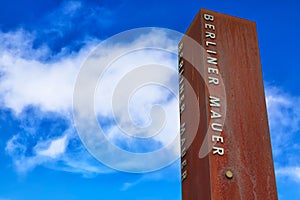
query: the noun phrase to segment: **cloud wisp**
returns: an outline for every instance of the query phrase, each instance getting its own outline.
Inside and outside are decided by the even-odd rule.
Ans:
[[[170,164],[179,158],[178,120],[179,116],[178,110],[177,77],[176,63],[177,59],[177,39],[183,35],[170,30],[155,28],[141,28],[127,31],[114,36],[103,42],[92,53],[84,64],[77,79],[74,94],[74,119],[79,134],[84,144],[95,157],[109,166],[122,171],[138,173],[157,170]],[[157,145],[158,149],[142,152],[135,148],[132,152],[128,143],[136,144],[141,140],[148,140],[147,146],[153,146]],[[114,140],[120,138],[120,134],[125,135],[122,145],[127,142],[125,150],[122,146],[117,146],[108,139]],[[134,100],[133,109],[129,106]],[[177,36],[170,39],[169,35]],[[151,139],[158,143],[151,143]],[[144,110],[149,113],[140,112]],[[136,95],[140,97],[135,99]]]
[[[17,170],[23,173],[34,168],[39,165],[49,168],[86,174],[91,173],[110,173],[115,170],[110,170],[99,163],[89,154],[80,141],[73,122],[72,111],[73,92],[77,76],[86,57],[92,49],[96,47],[96,43],[90,43],[76,53],[58,55],[54,58],[49,60],[41,59],[48,56],[50,50],[45,46],[39,49],[33,49],[34,36],[23,31],[3,33],[7,38],[20,38],[16,40],[12,40],[0,49],[1,53],[0,60],[1,65],[0,102],[3,108],[13,111],[15,117],[22,123],[29,119],[38,122],[32,124],[30,128],[23,126],[18,134],[11,133],[11,138],[6,145],[6,151],[12,158]],[[142,49],[122,57],[111,64],[105,75],[99,82],[99,86],[95,91],[95,111],[98,123],[105,127],[107,137],[113,144],[125,149],[126,151],[143,152],[155,151],[165,145],[170,144],[170,138],[176,139],[178,120],[178,111],[177,100],[172,91],[176,91],[177,83],[177,73],[153,73],[151,76],[162,82],[169,82],[171,89],[156,85],[145,85],[145,88],[139,87],[135,89],[129,99],[122,102],[122,98],[116,100],[117,109],[114,114],[111,110],[110,99],[117,84],[127,74],[137,66],[154,65],[164,65],[175,72],[176,64],[176,56],[161,50]],[[102,59],[107,59],[107,55],[114,55],[122,49],[122,51],[142,46],[163,44],[165,49],[173,50],[177,48],[177,39],[170,38],[165,31],[152,28],[150,32],[144,33],[138,38],[128,38],[121,44],[111,44],[101,51]],[[164,130],[148,141],[138,144],[139,140],[133,135],[127,135],[119,131],[119,125],[110,120],[117,116],[122,124],[134,123],[141,127],[145,127],[152,122],[149,114],[158,115],[152,108],[158,104],[163,105],[167,118]],[[54,121],[63,119],[66,124],[58,124],[56,129],[49,131],[42,122],[49,123],[49,115],[53,115],[51,123],[58,123]],[[142,135],[147,138],[154,135],[148,128]],[[133,162],[122,163],[129,168],[134,168],[137,163]],[[130,118],[123,117],[129,110]],[[161,161],[165,157],[157,157],[157,162]],[[20,40],[24,40],[24,45],[19,45]],[[85,88],[81,90],[83,97]],[[109,149],[101,149],[107,153]],[[21,52],[31,52],[26,54]],[[95,76],[92,72],[91,77]]]
[[[268,111],[269,121],[272,143],[274,160],[275,162],[275,171],[278,178],[286,177],[290,178],[295,181],[300,182],[300,157],[298,153],[300,149],[300,145],[294,142],[295,141],[299,140],[300,122],[300,108],[296,105],[300,104],[300,97],[295,96],[285,93],[282,89],[272,86],[266,86],[266,98]]]

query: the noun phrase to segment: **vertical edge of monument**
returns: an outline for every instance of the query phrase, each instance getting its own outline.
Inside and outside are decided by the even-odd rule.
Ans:
[[[181,127],[185,125],[184,130],[180,136],[186,140],[185,144],[181,144],[182,156],[181,160],[182,162],[182,194],[184,199],[210,199],[211,192],[210,179],[210,175],[209,156],[200,160],[198,157],[199,150],[205,135],[200,133],[207,129],[207,123],[206,102],[203,96],[205,92],[205,82],[198,72],[204,69],[200,67],[205,63],[202,63],[202,54],[192,41],[185,37],[184,36],[179,44],[179,74],[183,75],[185,79],[184,82],[179,80],[180,83],[178,88],[184,88],[184,93],[178,95],[185,95],[184,102],[179,104],[185,104],[185,109],[180,115],[180,121]],[[187,36],[191,38],[202,46],[201,39],[201,16],[200,12],[195,18],[192,25],[186,33]],[[196,108],[192,107],[193,102],[190,94],[194,92],[199,101],[198,108],[200,110],[200,125],[196,124],[196,132],[197,132],[195,138],[192,137],[192,126],[195,126],[193,123],[199,123],[194,117]],[[188,81],[192,87],[192,91],[186,87]],[[180,67],[181,61],[184,61],[184,66]],[[197,63],[197,66],[192,66],[192,63]],[[183,58],[181,54],[184,54]],[[191,141],[191,145],[187,145],[190,143]]]

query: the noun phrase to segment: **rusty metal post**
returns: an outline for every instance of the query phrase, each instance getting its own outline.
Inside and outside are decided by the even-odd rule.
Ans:
[[[263,82],[259,54],[256,26],[254,22],[206,10],[201,8],[179,45],[180,101],[180,114],[182,178],[182,200],[255,200],[272,200],[277,199],[277,193],[268,123]],[[202,49],[188,39],[187,35],[201,45]],[[192,94],[197,97],[197,106],[193,103]],[[200,118],[199,122],[194,122],[197,114]],[[191,85],[192,89],[187,87],[187,83]],[[205,156],[202,152],[208,152]],[[199,114],[194,112],[200,110]]]

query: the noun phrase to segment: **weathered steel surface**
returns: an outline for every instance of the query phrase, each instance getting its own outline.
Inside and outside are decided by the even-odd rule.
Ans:
[[[210,48],[217,52],[215,56],[218,62],[217,67],[224,83],[226,95],[226,101],[221,97],[221,103],[226,104],[226,118],[221,134],[224,140],[223,144],[219,143],[224,149],[224,155],[218,155],[211,152],[204,158],[199,159],[199,151],[209,127],[210,113],[208,83],[205,76],[208,65],[205,59],[205,52],[199,52],[183,38],[184,45],[182,51],[184,55],[184,78],[193,86],[194,91],[184,90],[185,111],[181,114],[181,124],[185,123],[185,132],[181,135],[192,143],[182,155],[182,174],[187,175],[182,182],[182,200],[232,200],[255,200],[277,199],[277,194],[268,124],[262,75],[259,54],[256,27],[254,22],[202,9],[192,23],[186,34],[205,47],[207,37],[205,24],[212,24],[216,30],[209,30],[217,36],[211,41],[217,42],[215,46]],[[193,125],[195,115],[190,96],[194,92],[199,99],[200,119],[197,134],[194,139],[188,129]],[[214,17],[213,21],[205,20],[204,13]],[[204,80],[196,69],[197,68],[204,76]],[[193,66],[188,60],[194,63],[200,63]]]

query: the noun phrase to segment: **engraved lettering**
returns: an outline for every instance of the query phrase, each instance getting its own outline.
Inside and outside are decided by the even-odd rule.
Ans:
[[[223,116],[217,112],[213,110],[211,110],[211,118],[214,119],[220,118]]]
[[[217,58],[213,57],[207,57],[207,63],[214,65],[217,65]]]
[[[224,143],[224,140],[222,136],[212,135],[212,141],[215,142],[219,142]]]
[[[207,41],[206,42],[206,46],[213,45],[211,46],[216,46],[216,43],[215,42]]]
[[[186,139],[184,138],[182,138],[181,141],[181,145],[182,147],[185,143]]]
[[[183,49],[183,43],[180,43],[179,48],[178,46],[179,52]]]
[[[206,38],[208,38],[215,39],[216,37],[215,33],[210,32],[206,32]]]
[[[210,98],[209,102],[210,100],[210,106],[213,107],[220,107],[220,98],[215,97],[213,96],[208,97]]]
[[[179,89],[179,94],[181,95],[184,91],[184,84],[182,84]]]
[[[180,134],[183,135],[185,131],[185,123],[183,123],[182,125],[181,123],[180,130]]]
[[[184,100],[185,97],[183,93],[180,97],[180,99],[179,103],[181,104]]]
[[[218,123],[212,123],[211,126],[212,130],[219,132],[222,132],[222,124]]]
[[[205,28],[208,29],[210,29],[215,30],[215,26],[211,24],[205,24]]]
[[[215,74],[219,74],[219,70],[216,68],[212,68],[208,67],[208,73],[210,73],[211,75],[211,73]]]
[[[214,21],[214,16],[213,15],[205,14],[204,15],[204,19],[208,21]]]
[[[213,154],[217,154],[221,156],[225,155],[224,154],[224,148],[214,146],[213,149]]]
[[[216,51],[210,50],[206,50],[206,52],[212,54],[216,55],[218,53]]]
[[[184,102],[180,107],[180,114],[184,111],[185,107],[185,106]]]
[[[184,64],[184,61],[182,60],[180,60],[179,67],[180,70],[183,66]]]
[[[183,169],[187,164],[187,160],[185,158],[181,163],[181,168]]]
[[[182,181],[184,181],[187,177],[187,170],[185,170],[182,174]]]
[[[181,157],[184,157],[186,154],[186,148],[184,147],[181,152]]]
[[[219,79],[215,77],[208,77],[209,83],[210,84],[218,85],[219,83]]]

